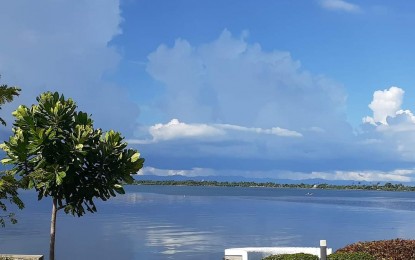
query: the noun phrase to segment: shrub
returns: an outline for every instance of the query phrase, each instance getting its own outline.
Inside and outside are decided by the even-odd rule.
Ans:
[[[319,260],[319,258],[317,256],[309,254],[302,253],[299,253],[295,254],[287,254],[273,255],[263,258],[263,260]]]
[[[367,253],[371,255],[376,259],[385,259],[402,260],[406,260],[415,259],[415,240],[392,239],[394,240],[386,240],[366,242],[358,242],[347,246],[336,251],[336,253],[340,252],[344,253],[349,252],[362,252]]]
[[[333,254],[332,254],[327,257],[328,259],[329,260],[376,260],[374,257],[367,253],[359,252],[343,253],[337,252]]]

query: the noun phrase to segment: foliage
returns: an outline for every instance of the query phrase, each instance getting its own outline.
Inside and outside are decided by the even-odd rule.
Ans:
[[[353,252],[345,253],[337,252],[335,253],[327,256],[328,260],[375,260],[375,258],[369,254],[368,253],[360,252]]]
[[[16,205],[20,210],[25,206],[18,196],[18,192],[17,191],[18,187],[18,183],[12,175],[11,175],[7,171],[3,172],[0,172],[0,198],[3,200],[0,200],[0,209],[5,212],[5,215],[0,215],[0,225],[5,228],[5,219],[9,219],[9,221],[13,224],[17,223],[14,213],[7,213],[7,206],[4,200]]]
[[[38,104],[31,107],[21,106],[13,113],[16,119],[13,130],[14,134],[2,147],[7,154],[7,158],[2,160],[3,163],[14,165],[13,173],[22,176],[22,183],[25,188],[35,188],[38,193],[38,199],[48,196],[56,198],[59,208],[64,208],[66,213],[82,216],[86,211],[95,212],[96,208],[93,199],[98,197],[105,201],[118,193],[124,193],[122,183],[132,183],[133,179],[129,174],[135,174],[143,165],[144,160],[139,158],[140,154],[136,150],[126,149],[127,143],[123,142],[121,134],[112,130],[104,134],[100,129],[93,129],[93,122],[86,113],[76,111],[76,103],[71,99],[65,100],[64,96],[57,93],[46,92],[37,98]]]
[[[30,107],[20,106],[13,113],[15,120],[12,137],[0,147],[6,152],[7,156],[1,163],[14,165],[10,173],[20,176],[21,186],[28,189],[34,188],[38,194],[38,199],[49,196],[53,198],[51,223],[50,260],[54,260],[56,215],[58,210],[64,209],[65,213],[81,216],[87,211],[92,212],[97,212],[94,199],[99,198],[105,201],[111,197],[125,193],[122,184],[134,182],[131,176],[143,167],[144,160],[136,150],[126,149],[127,143],[123,141],[121,134],[112,130],[105,133],[100,129],[95,129],[91,118],[85,113],[76,111],[77,107],[73,99],[66,99],[57,93],[46,92],[37,98],[38,104]]]
[[[12,101],[14,97],[14,96],[18,96],[19,94],[20,89],[16,87],[10,87],[6,85],[0,85],[0,108],[1,110],[1,106]],[[5,127],[6,123],[0,116],[0,123],[4,125]]]
[[[348,252],[362,252],[367,253],[371,255],[377,259],[385,259],[402,260],[415,259],[415,240],[392,239],[394,240],[386,240],[366,242],[358,242],[347,246],[336,251],[336,253],[341,252],[343,253]]]
[[[310,254],[301,253],[297,253],[295,254],[287,254],[273,255],[263,258],[263,260],[317,260],[319,259],[318,256],[317,256]]]
[[[18,184],[14,177],[6,171],[0,171],[0,209],[5,213],[2,215],[0,215],[0,224],[3,228],[7,219],[13,224],[17,223],[14,213],[7,213],[7,202],[14,204],[20,209],[21,209],[25,206],[18,196]],[[16,87],[9,87],[6,85],[0,85],[0,107],[6,103],[13,101],[14,96],[18,96],[20,89]],[[6,124],[3,118],[0,117],[0,123],[5,126]]]

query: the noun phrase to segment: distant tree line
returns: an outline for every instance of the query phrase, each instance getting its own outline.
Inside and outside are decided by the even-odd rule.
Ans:
[[[184,180],[185,181],[169,180],[158,181],[156,180],[136,180],[133,185],[158,185],[181,186],[204,186],[227,187],[256,187],[279,188],[291,188],[314,189],[325,189],[348,190],[370,190],[393,191],[415,191],[415,186],[408,186],[401,184],[393,184],[389,182],[382,185],[379,183],[367,185],[367,184],[336,185],[326,184],[307,184],[303,183],[297,184],[286,184],[270,182],[232,182],[206,181]]]

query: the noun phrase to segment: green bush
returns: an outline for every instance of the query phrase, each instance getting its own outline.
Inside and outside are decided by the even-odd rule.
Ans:
[[[336,253],[345,253],[358,252],[367,253],[371,255],[376,259],[380,259],[406,260],[415,259],[415,240],[393,239],[391,240],[385,240],[365,242],[358,242],[337,250]]]
[[[317,256],[309,254],[302,253],[299,253],[295,254],[287,254],[273,255],[263,258],[263,260],[319,260],[319,258]]]
[[[351,253],[336,253],[329,255],[328,256],[328,260],[374,260],[376,259],[372,256],[366,253],[360,252],[355,252]]]

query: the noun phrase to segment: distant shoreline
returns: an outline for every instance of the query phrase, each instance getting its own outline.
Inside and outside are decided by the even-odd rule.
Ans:
[[[184,180],[186,181],[166,180],[159,181],[151,180],[136,180],[132,185],[153,185],[176,186],[201,186],[224,187],[254,187],[277,188],[290,188],[313,189],[318,189],[347,190],[361,190],[384,191],[415,191],[415,186],[406,186],[402,184],[398,184],[386,183],[383,185],[378,184],[366,185],[342,185],[320,184],[284,184],[272,182],[234,182],[204,181]]]

